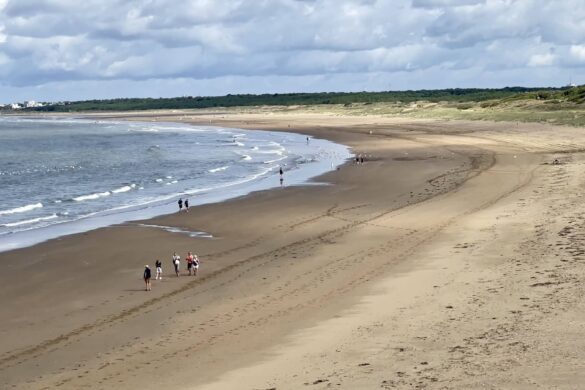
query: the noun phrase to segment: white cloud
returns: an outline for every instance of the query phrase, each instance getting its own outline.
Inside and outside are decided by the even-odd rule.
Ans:
[[[551,66],[554,62],[556,57],[554,54],[550,53],[545,53],[547,54],[536,54],[531,56],[528,62],[528,66],[535,67],[547,66]]]
[[[73,95],[79,97],[77,85],[103,82],[114,95],[133,96],[165,84],[165,95],[174,96],[171,85],[205,85],[207,89],[235,93],[247,91],[250,83],[266,89],[257,92],[283,91],[284,86],[296,91],[309,88],[305,83],[290,80],[311,80],[310,88],[318,90],[354,88],[361,83],[371,89],[388,89],[388,85],[425,88],[469,86],[489,79],[491,87],[515,84],[533,85],[537,80],[559,85],[566,81],[551,76],[539,77],[543,69],[585,67],[585,25],[585,3],[580,0],[551,1],[547,0],[261,0],[202,0],[130,2],[121,0],[0,0],[0,51],[4,56],[0,66],[0,79],[5,91],[14,91],[15,87],[48,95],[51,87],[60,98],[66,96],[68,90],[56,89],[57,83],[65,83]],[[86,98],[92,98],[93,89],[86,89]],[[259,82],[263,77],[271,82]]]
[[[585,62],[585,45],[572,45],[570,48],[570,54],[579,61]]]

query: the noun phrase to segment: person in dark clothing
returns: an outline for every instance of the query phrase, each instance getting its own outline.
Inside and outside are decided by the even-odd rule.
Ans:
[[[146,287],[146,291],[150,291],[151,289],[151,285],[150,281],[151,277],[151,271],[148,265],[145,265],[144,275],[143,273],[143,275]]]
[[[158,280],[162,280],[162,263],[161,261],[157,259],[155,264],[156,268],[156,275],[155,279]]]
[[[185,199],[184,204],[186,213],[187,212],[189,211],[189,200],[187,199]]]
[[[181,197],[178,201],[179,211],[182,211],[183,205],[183,201]]]

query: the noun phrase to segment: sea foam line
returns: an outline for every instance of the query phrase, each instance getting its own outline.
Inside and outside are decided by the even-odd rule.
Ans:
[[[53,215],[26,220],[16,222],[8,223],[0,225],[0,226],[9,227],[13,227],[27,224],[31,224],[43,221],[50,220],[54,219],[59,217],[55,214],[53,214]]]
[[[208,172],[213,173],[220,172],[218,171],[223,171],[229,168],[229,166],[222,166],[224,167],[220,167],[208,170]]]
[[[73,200],[78,202],[88,200],[94,200],[99,198],[104,197],[111,195],[112,194],[108,191],[105,192],[97,193],[96,193],[88,195],[78,196],[80,197],[74,197]]]
[[[24,206],[6,210],[2,210],[0,211],[0,215],[5,215],[19,213],[30,211],[38,208],[42,208],[43,204],[39,202],[40,203],[31,204]]]
[[[112,190],[111,192],[114,193],[120,193],[127,192],[131,190],[137,186],[135,184],[131,184],[131,185],[124,186],[117,189]]]

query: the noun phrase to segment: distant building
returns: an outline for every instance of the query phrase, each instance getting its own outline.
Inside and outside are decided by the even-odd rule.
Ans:
[[[44,106],[40,103],[35,101],[27,101],[24,103],[24,107],[29,108],[40,107]]]
[[[16,103],[12,103],[11,105],[10,103],[10,108],[14,110],[20,109],[23,107],[20,104]]]

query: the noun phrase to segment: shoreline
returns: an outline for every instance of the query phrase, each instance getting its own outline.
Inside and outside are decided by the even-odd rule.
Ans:
[[[0,236],[0,253],[28,247],[52,240],[75,234],[80,234],[96,229],[109,227],[115,225],[140,221],[146,221],[161,216],[176,213],[175,203],[177,198],[186,194],[182,192],[175,195],[169,195],[170,201],[158,201],[150,205],[125,206],[123,210],[114,211],[110,210],[103,211],[71,221],[66,221],[48,226],[20,231]],[[326,149],[328,158],[324,160],[314,161],[308,164],[301,164],[286,172],[286,186],[301,186],[323,184],[319,182],[319,177],[330,171],[337,169],[352,157],[348,147],[323,139],[314,138],[310,148]],[[193,194],[191,199],[192,207],[213,203],[219,203],[224,201],[249,195],[259,191],[275,190],[283,186],[277,182],[271,183],[267,175],[258,178],[228,185],[208,191],[204,191]],[[309,153],[309,150],[300,150],[295,146],[289,152],[304,153]],[[182,125],[193,126],[198,126],[198,124],[191,123]],[[81,119],[91,121],[91,117]],[[212,126],[218,129],[227,128],[223,127]],[[228,128],[232,130],[244,130],[236,128]],[[163,123],[181,123],[179,122],[159,122]],[[344,154],[348,154],[346,158],[340,157]],[[133,122],[137,123],[149,123],[147,122]]]
[[[560,369],[575,383],[580,383],[578,371],[569,369],[581,359],[570,351],[582,317],[577,299],[585,293],[577,282],[585,269],[575,257],[581,245],[563,225],[577,223],[585,210],[580,204],[580,184],[585,181],[580,153],[585,139],[576,129],[529,125],[511,128],[506,124],[302,116],[239,116],[224,117],[220,123],[288,130],[290,124],[296,133],[322,136],[376,157],[362,166],[346,164],[322,177],[333,185],[292,187],[277,191],[263,191],[221,203],[198,206],[196,213],[156,217],[147,223],[194,231],[204,230],[217,238],[208,240],[128,224],[104,228],[0,255],[9,277],[1,288],[6,301],[0,312],[7,321],[1,325],[0,382],[7,387],[110,388],[114,386],[149,389],[299,388],[303,386],[353,388],[399,387],[460,388],[509,384],[528,385],[527,377],[552,387],[561,381],[537,373]],[[194,250],[202,260],[199,277],[168,277],[172,251]],[[162,281],[155,281],[152,292],[144,292],[139,270],[160,255],[166,275]],[[562,152],[562,165],[554,166],[546,162]],[[543,343],[549,332],[555,332],[555,345]],[[553,323],[558,316],[565,319],[562,325]]]

